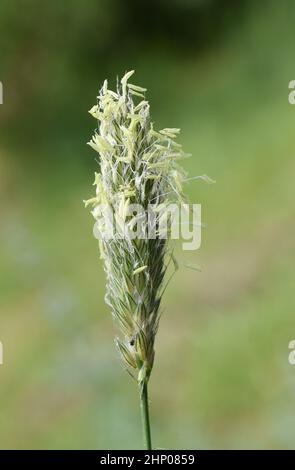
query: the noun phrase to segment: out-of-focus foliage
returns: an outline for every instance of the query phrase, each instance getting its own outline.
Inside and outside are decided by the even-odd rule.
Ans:
[[[93,123],[88,114],[103,78],[109,77],[111,86],[115,85],[115,77],[135,67],[137,80],[146,86],[157,129],[166,126],[182,128],[181,143],[194,155],[183,163],[191,176],[207,173],[218,182],[213,187],[194,181],[186,187],[192,201],[201,203],[204,225],[201,251],[184,253],[175,247],[180,269],[163,298],[165,309],[156,343],[156,356],[151,388],[154,440],[157,447],[195,448],[222,447],[293,448],[295,436],[293,423],[295,370],[288,362],[288,343],[295,338],[294,295],[294,140],[295,108],[288,103],[288,82],[295,78],[293,59],[295,5],[291,0],[262,2],[207,0],[155,0],[146,2],[113,0],[42,2],[36,0],[0,1],[1,77],[4,87],[4,104],[0,106],[0,207],[1,211],[0,252],[0,339],[4,345],[4,365],[0,367],[0,448],[139,448],[141,440],[136,388],[121,369],[112,341],[114,333],[109,313],[103,301],[105,287],[95,239],[90,236],[92,223],[82,204],[97,165],[86,143],[93,131]],[[201,274],[183,267],[187,263],[202,266]]]
[[[164,61],[166,55],[189,55],[194,54],[204,47],[213,43],[225,29],[230,12],[241,12],[241,6],[232,1],[211,0],[191,2],[175,2],[171,4],[165,0],[148,0],[140,3],[136,0],[89,0],[83,4],[78,0],[67,2],[47,2],[42,5],[36,0],[19,0],[17,7],[8,0],[2,0],[0,7],[0,24],[2,51],[1,62],[1,80],[7,84],[5,92],[9,106],[5,111],[5,121],[1,123],[2,140],[12,135],[7,130],[7,125],[18,128],[18,136],[27,143],[52,137],[52,131],[72,134],[74,125],[81,129],[81,107],[92,100],[93,90],[108,70],[111,74],[119,74],[117,68],[124,69],[144,60],[146,54],[150,55],[160,47],[165,49],[162,56]],[[41,114],[43,125],[38,126],[38,134],[36,135],[36,121],[40,121]],[[62,125],[55,125],[62,119]]]

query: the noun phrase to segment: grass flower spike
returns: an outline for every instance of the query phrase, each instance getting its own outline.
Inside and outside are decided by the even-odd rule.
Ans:
[[[151,440],[148,405],[147,386],[153,366],[155,353],[154,345],[159,322],[161,298],[165,287],[165,274],[169,263],[173,257],[169,244],[169,235],[165,238],[161,236],[160,226],[162,218],[169,215],[166,209],[169,203],[182,200],[182,185],[185,175],[177,160],[183,156],[181,146],[175,141],[180,129],[168,128],[156,131],[150,120],[150,107],[145,98],[145,88],[129,83],[134,71],[130,71],[118,82],[116,92],[109,90],[106,80],[99,93],[97,104],[89,111],[98,122],[98,127],[89,144],[98,154],[98,171],[95,175],[96,194],[84,204],[90,206],[100,235],[99,246],[107,281],[106,302],[110,307],[119,331],[119,337],[115,341],[125,367],[137,381],[139,386],[145,443],[146,449],[151,449]],[[153,223],[154,237],[134,237],[135,227],[140,225],[145,234],[148,228],[145,216],[151,203],[155,209]],[[116,221],[117,231],[110,237],[107,229],[111,220]],[[134,213],[133,205],[140,205],[142,213]],[[103,204],[107,211],[100,211]]]

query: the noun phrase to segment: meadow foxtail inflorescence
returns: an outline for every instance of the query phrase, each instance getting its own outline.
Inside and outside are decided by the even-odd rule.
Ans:
[[[118,82],[116,92],[109,90],[106,80],[99,93],[97,104],[89,111],[98,122],[98,127],[89,144],[99,155],[99,168],[95,176],[96,195],[84,203],[90,206],[100,235],[99,246],[107,281],[107,290],[105,299],[120,330],[120,338],[116,338],[116,344],[125,367],[137,381],[140,389],[141,407],[146,448],[151,448],[151,441],[148,408],[147,386],[152,369],[155,355],[154,345],[159,322],[161,298],[165,287],[164,279],[168,264],[172,260],[176,269],[176,263],[168,243],[169,235],[165,238],[160,234],[161,218],[170,216],[165,210],[172,201],[183,201],[182,183],[186,174],[176,161],[184,155],[181,146],[175,141],[180,129],[168,128],[158,131],[154,130],[150,117],[150,108],[144,94],[146,89],[127,82],[135,71],[130,71]],[[153,221],[154,237],[134,237],[134,227],[140,224],[143,231],[147,230],[146,221],[142,213],[132,210],[136,203],[146,212],[151,203],[155,209]],[[111,217],[116,223],[117,231],[110,237],[107,231]],[[107,211],[100,210],[103,204]]]

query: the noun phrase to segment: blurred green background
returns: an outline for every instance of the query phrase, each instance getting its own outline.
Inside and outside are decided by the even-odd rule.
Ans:
[[[1,47],[0,78],[4,86],[4,104],[0,106],[0,204],[1,208],[0,253],[0,339],[4,346],[4,365],[0,367],[0,445],[1,449],[106,448],[113,449],[142,448],[137,388],[122,369],[113,344],[115,330],[104,300],[105,281],[92,229],[93,221],[81,200],[90,197],[96,164],[94,152],[85,145],[96,124],[87,112],[93,104],[103,79],[107,77],[112,85],[127,70],[136,69],[135,83],[147,87],[153,119],[157,127],[182,127],[181,143],[193,156],[183,162],[190,176],[208,174],[218,182],[212,186],[195,180],[186,185],[191,201],[201,203],[204,223],[202,246],[198,252],[177,252],[180,269],[165,294],[164,310],[156,346],[156,360],[150,388],[154,447],[168,448],[295,448],[295,367],[288,364],[288,343],[295,338],[294,255],[295,108],[288,103],[288,82],[294,78],[295,3],[290,0],[264,2],[228,0],[103,0],[38,2],[34,0],[0,0],[0,29]],[[202,267],[199,273],[183,266],[188,262]]]

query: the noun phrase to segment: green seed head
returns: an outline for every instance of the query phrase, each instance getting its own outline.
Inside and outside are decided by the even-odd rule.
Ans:
[[[116,92],[108,89],[107,81],[102,85],[97,104],[89,112],[98,120],[98,127],[89,144],[99,155],[99,167],[94,183],[96,190],[96,195],[84,203],[90,205],[100,233],[105,233],[110,219],[115,220],[118,229],[112,237],[102,236],[100,240],[100,252],[107,278],[107,291],[105,299],[120,330],[120,338],[115,339],[118,349],[125,365],[140,384],[147,382],[153,366],[155,338],[158,326],[164,277],[171,254],[167,238],[162,238],[157,228],[166,208],[171,201],[182,200],[182,184],[185,174],[176,161],[183,156],[181,146],[175,141],[180,129],[171,128],[155,131],[150,120],[150,108],[144,94],[146,89],[128,82],[134,71],[127,72],[118,84]],[[142,238],[131,236],[132,231],[137,224],[142,223],[142,216],[129,210],[135,204],[140,204],[145,213],[151,203],[155,208],[155,236],[151,238]],[[103,215],[100,209],[102,203],[109,209]]]

